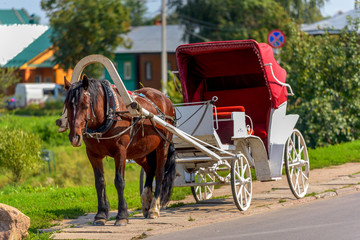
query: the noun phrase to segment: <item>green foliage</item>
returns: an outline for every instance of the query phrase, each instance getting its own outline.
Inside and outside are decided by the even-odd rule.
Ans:
[[[146,1],[144,0],[125,0],[125,6],[129,9],[130,15],[131,26],[141,26],[145,24],[146,23],[145,14],[147,10],[146,5]]]
[[[20,81],[20,79],[16,71],[16,69],[12,68],[0,68],[0,108],[3,107],[4,101],[7,94],[8,88],[12,86],[16,83]]]
[[[359,137],[360,121],[359,117],[360,105],[360,77],[359,73],[360,57],[359,36],[357,35],[358,23],[356,22],[351,25],[356,30],[351,32],[346,29],[338,35],[331,35],[327,34],[318,36],[311,36],[304,33],[299,33],[294,29],[285,46],[281,51],[281,61],[282,65],[287,71],[288,76],[287,78],[295,93],[295,97],[289,97],[289,107],[291,111],[300,115],[300,117],[297,125],[303,134],[307,142],[308,146],[313,147],[321,146],[327,144],[333,144],[345,141],[351,141]]]
[[[300,23],[310,23],[318,21],[322,19],[321,11],[320,10],[328,0],[274,0],[277,2],[283,7],[288,14],[295,22]]]
[[[289,20],[288,16],[282,7],[278,3],[273,0],[266,0],[262,1],[254,0],[239,1],[229,0],[220,1],[216,0],[189,0],[185,2],[181,0],[170,0],[170,6],[174,7],[179,17],[180,23],[184,25],[186,29],[185,38],[189,38],[189,42],[210,41],[244,39],[254,39],[260,42],[265,42],[268,34],[270,30],[275,29],[282,28]]]
[[[65,69],[73,68],[80,59],[91,54],[101,54],[112,59],[115,48],[122,45],[126,47],[129,43],[121,34],[125,33],[129,30],[130,24],[128,8],[123,5],[122,1],[114,0],[95,0],[91,1],[85,0],[41,0],[42,9],[46,11],[47,15],[50,19],[50,24],[53,29],[51,37],[51,41],[56,52],[54,54],[54,61]],[[96,66],[91,65],[84,71],[90,76],[97,77],[100,72]]]
[[[37,116],[58,116],[62,114],[64,103],[61,101],[48,101],[50,102],[46,102],[44,106],[43,105],[35,104],[30,104],[28,105],[24,108],[20,108],[14,109],[9,111],[9,113],[16,115]]]
[[[175,74],[174,74],[170,71],[168,71],[168,77],[169,75],[167,86],[167,94],[168,94],[170,99],[174,104],[183,102],[183,98],[181,92],[181,85],[179,80]],[[175,85],[176,83],[177,87]]]
[[[28,171],[33,168],[37,166],[41,159],[40,156],[40,148],[41,144],[40,139],[36,136],[30,133],[25,132],[21,130],[10,130],[6,128],[2,130],[1,134],[0,143],[0,167],[6,169],[12,173],[11,179],[14,183],[18,183],[21,179],[25,171]]]

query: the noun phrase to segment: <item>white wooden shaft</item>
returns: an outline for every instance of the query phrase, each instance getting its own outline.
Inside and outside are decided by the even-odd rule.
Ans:
[[[196,148],[208,156],[215,160],[220,161],[221,161],[221,157],[202,145],[195,141],[189,137],[188,137],[186,133],[170,124],[158,117],[152,114],[148,111],[146,109],[142,108],[142,113],[146,116],[148,116],[153,115],[152,119],[158,124],[159,124],[164,127],[172,133],[179,137],[181,139],[191,144]]]
[[[134,101],[131,97],[127,91],[125,86],[122,81],[113,64],[108,58],[102,55],[93,54],[85,57],[78,62],[75,67],[72,75],[71,82],[72,83],[76,82],[80,80],[81,74],[85,68],[87,66],[93,63],[100,63],[106,68],[110,75],[110,76],[118,90],[123,100],[129,111],[132,116],[136,116],[139,115],[136,109],[130,108],[130,104],[134,102]]]

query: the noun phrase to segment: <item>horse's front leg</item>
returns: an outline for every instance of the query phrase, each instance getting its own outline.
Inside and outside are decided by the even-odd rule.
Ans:
[[[93,223],[95,225],[105,225],[106,221],[108,220],[110,207],[109,204],[106,194],[105,181],[104,177],[103,164],[103,158],[99,157],[87,150],[87,154],[93,168],[95,179],[95,185],[97,193],[98,203],[98,210]]]
[[[115,162],[115,178],[114,182],[118,193],[118,212],[115,223],[116,226],[126,226],[128,222],[128,215],[127,204],[124,197],[125,180],[124,177],[125,172],[126,156],[126,150],[124,146],[121,146],[120,149],[119,153],[116,154],[114,158]]]

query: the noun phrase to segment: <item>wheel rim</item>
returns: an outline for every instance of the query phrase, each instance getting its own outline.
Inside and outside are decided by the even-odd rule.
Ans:
[[[201,186],[191,187],[192,192],[194,197],[197,202],[200,201],[206,200],[211,198],[213,194],[214,189],[214,185],[210,185],[206,186]],[[199,173],[196,174],[197,179],[197,183],[208,183],[215,182],[215,177],[213,174],[209,173],[205,174]]]
[[[309,161],[307,149],[304,139],[299,131],[295,129],[287,141],[286,150],[285,169],[289,185],[292,192],[296,198],[301,198],[305,196],[309,185]]]
[[[243,154],[240,154],[238,159],[232,161],[231,168],[231,184],[233,196],[235,203],[239,210],[244,211],[248,209],[251,203],[252,195],[252,182],[250,166],[246,158]]]

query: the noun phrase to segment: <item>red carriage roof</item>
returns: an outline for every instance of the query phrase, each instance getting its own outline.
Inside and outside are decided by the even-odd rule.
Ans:
[[[285,83],[286,79],[286,71],[278,64],[273,55],[272,47],[265,43],[258,43],[253,40],[237,40],[231,41],[210,42],[180,45],[176,51],[180,79],[183,91],[184,102],[194,102],[203,100],[202,93],[209,91],[229,90],[251,88],[266,86],[268,89],[272,107],[276,108],[287,100],[288,93],[286,87],[279,84],[272,75],[270,66],[264,64],[272,63],[273,73],[280,82]]]

